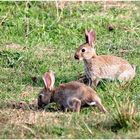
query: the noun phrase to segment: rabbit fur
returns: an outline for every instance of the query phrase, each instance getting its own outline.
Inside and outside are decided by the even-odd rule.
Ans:
[[[123,58],[111,55],[97,55],[96,52],[94,45],[95,47],[96,34],[95,32],[91,30],[92,31],[86,31],[85,34],[86,39],[86,43],[85,43],[81,45],[77,49],[75,53],[75,59],[82,60],[84,61],[85,74],[87,79],[88,79],[88,85],[90,86],[95,85],[93,86],[97,86],[100,80],[105,79],[116,80],[116,79],[120,81],[128,81],[132,80],[135,76],[135,66],[132,65],[128,63],[128,61],[123,59]]]
[[[55,88],[53,87],[55,82],[55,77],[53,71],[49,71],[44,74],[43,78],[45,86],[43,90],[39,93],[38,100],[38,105],[39,107],[43,107],[48,104],[52,102],[57,102],[66,113],[67,109],[72,109],[72,111],[79,112],[80,112],[80,110],[81,106],[88,105],[93,105],[97,106],[100,111],[105,113],[106,111],[105,107],[102,105],[101,100],[98,96],[96,92],[91,88],[82,83],[75,81],[70,82],[68,83],[62,84],[59,86]]]

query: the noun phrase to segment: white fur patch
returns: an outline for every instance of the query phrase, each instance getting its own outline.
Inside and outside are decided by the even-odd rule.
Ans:
[[[90,102],[86,103],[91,106],[94,105],[96,105],[96,102],[92,101],[94,102],[92,102],[88,103]]]
[[[44,94],[39,94],[43,97],[44,97]]]
[[[133,71],[125,71],[119,75],[118,79],[121,81],[127,81],[133,79],[134,75],[135,77],[135,72]]]

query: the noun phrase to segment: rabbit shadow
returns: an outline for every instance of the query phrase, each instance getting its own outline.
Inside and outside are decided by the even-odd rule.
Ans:
[[[92,85],[91,88],[93,88],[96,92],[97,88],[104,90],[102,91],[106,91],[107,84],[108,85],[114,83],[115,83],[116,86],[122,89],[127,88],[131,83],[128,81],[126,81],[122,82],[116,79],[116,80],[107,79],[104,79],[100,80],[97,86]],[[80,77],[78,80],[78,81],[85,84],[85,85],[89,86],[89,81],[84,74],[81,79]]]
[[[10,101],[8,102],[2,103],[2,106],[0,108],[3,109],[13,109],[27,111],[32,111],[30,110],[35,111],[39,111],[54,112],[63,112],[63,110],[59,107],[61,106],[59,106],[55,103],[51,103],[43,107],[42,108],[38,107],[37,102],[30,102],[28,103],[24,101],[20,101],[18,102],[14,101]]]

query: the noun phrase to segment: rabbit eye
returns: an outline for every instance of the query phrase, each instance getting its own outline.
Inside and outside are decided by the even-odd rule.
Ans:
[[[82,49],[82,52],[85,52],[85,49]]]

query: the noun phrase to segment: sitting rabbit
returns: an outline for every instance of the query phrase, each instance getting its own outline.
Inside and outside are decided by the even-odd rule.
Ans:
[[[123,58],[111,55],[97,55],[94,47],[96,36],[95,32],[91,31],[86,31],[85,34],[86,39],[86,43],[83,44],[76,50],[75,55],[75,59],[82,60],[84,61],[85,71],[86,77],[88,80],[88,85],[92,87],[92,83],[95,86],[99,85],[98,84],[101,79],[107,79],[114,80],[116,79],[120,81],[129,81],[133,79],[135,75],[135,67],[131,65],[125,60]]]
[[[67,109],[71,109],[76,112],[80,112],[80,110],[81,106],[88,105],[93,105],[97,106],[100,111],[105,113],[106,111],[106,110],[103,105],[102,106],[101,100],[93,89],[89,87],[82,83],[75,81],[70,82],[65,84],[61,84],[59,87],[55,88],[52,86],[54,86],[55,78],[54,73],[51,71],[49,71],[44,74],[43,78],[45,86],[43,90],[39,93],[38,100],[38,105],[39,107],[43,107],[48,104],[52,102],[56,102],[57,103],[62,107],[63,111],[67,112]]]

